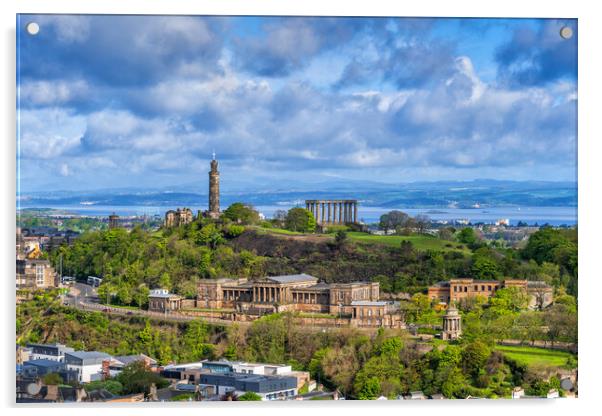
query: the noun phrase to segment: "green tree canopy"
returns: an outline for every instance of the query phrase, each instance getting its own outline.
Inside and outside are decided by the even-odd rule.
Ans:
[[[246,392],[240,396],[238,398],[239,401],[261,401],[262,399],[260,395],[256,393],[251,391]]]
[[[250,205],[239,202],[235,202],[228,207],[223,213],[223,217],[228,219],[236,223],[248,225],[256,224],[259,220],[259,213]]]
[[[120,374],[116,377],[116,381],[120,382],[123,386],[123,394],[143,393],[148,394],[153,383],[159,388],[167,387],[170,383],[168,381],[146,367],[145,363],[141,361],[137,361],[125,366]]]
[[[300,232],[311,232],[315,231],[316,226],[316,222],[314,217],[312,213],[304,208],[300,208],[296,207],[289,210],[286,217],[285,221],[285,225],[286,229],[293,231]]]

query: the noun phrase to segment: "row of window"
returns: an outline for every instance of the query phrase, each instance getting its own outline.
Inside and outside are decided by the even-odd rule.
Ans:
[[[454,292],[468,292],[468,286],[454,286],[453,289]],[[481,291],[485,291],[486,286],[487,287],[487,291],[493,291],[497,290],[498,286],[487,285],[481,285]],[[479,285],[474,285],[474,291],[479,291]]]

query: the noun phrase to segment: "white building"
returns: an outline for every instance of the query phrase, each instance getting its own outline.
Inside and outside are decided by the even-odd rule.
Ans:
[[[64,361],[68,370],[73,370],[77,372],[77,378],[80,383],[86,383],[92,381],[101,380],[103,375],[103,362],[106,362],[107,372],[109,368],[111,356],[105,353],[94,351],[77,351],[65,353]]]
[[[61,362],[65,361],[64,360],[65,353],[72,352],[74,351],[74,349],[58,343],[52,344],[33,344],[31,343],[26,346],[31,349],[31,351],[28,360],[38,360],[43,359]]]

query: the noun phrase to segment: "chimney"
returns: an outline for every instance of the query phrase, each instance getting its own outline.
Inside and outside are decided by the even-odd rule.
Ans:
[[[58,385],[47,385],[47,393],[45,399],[50,400],[55,402],[59,401],[59,389]]]
[[[87,396],[85,389],[82,387],[76,388],[76,392],[75,390],[76,396],[76,402],[81,402],[88,397]]]
[[[148,400],[151,401],[158,401],[158,397],[156,384],[154,383],[152,383],[150,387],[150,390],[148,396]]]
[[[110,360],[103,360],[102,363],[102,371],[101,369],[102,379],[104,380],[108,380],[106,379],[110,378]]]

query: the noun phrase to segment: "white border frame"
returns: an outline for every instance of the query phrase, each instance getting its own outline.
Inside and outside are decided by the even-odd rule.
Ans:
[[[90,0],[79,2],[64,0],[31,0],[5,1],[1,5],[3,59],[1,65],[3,93],[0,105],[3,132],[1,172],[4,192],[1,215],[3,221],[1,245],[4,291],[5,338],[2,344],[4,361],[1,392],[4,406],[13,407],[7,411],[23,414],[38,412],[51,415],[78,414],[97,411],[98,407],[111,413],[129,415],[142,411],[153,414],[176,411],[193,412],[203,411],[198,406],[182,405],[190,410],[143,406],[97,406],[92,407],[54,406],[33,409],[14,405],[13,341],[14,333],[14,284],[12,278],[14,271],[15,189],[15,31],[16,13],[202,14],[249,15],[439,16],[444,17],[546,17],[579,18],[579,34],[579,200],[581,288],[579,302],[580,349],[579,354],[580,398],[576,400],[522,401],[449,401],[421,403],[381,402],[293,403],[270,403],[257,407],[231,403],[231,406],[207,406],[209,412],[232,414],[251,411],[273,414],[304,414],[318,410],[362,414],[372,409],[378,412],[427,412],[453,414],[504,414],[517,411],[552,414],[581,413],[596,408],[600,384],[599,344],[601,329],[598,307],[602,276],[597,273],[595,259],[599,252],[600,225],[596,223],[596,208],[602,204],[602,193],[596,179],[602,177],[600,158],[601,120],[598,98],[602,96],[599,77],[602,72],[599,41],[602,37],[601,16],[590,2],[548,0],[539,3],[522,0],[507,0],[496,2],[465,0],[425,0],[395,4],[391,1],[319,0],[290,1],[274,0],[222,0],[218,1],[160,0]]]

